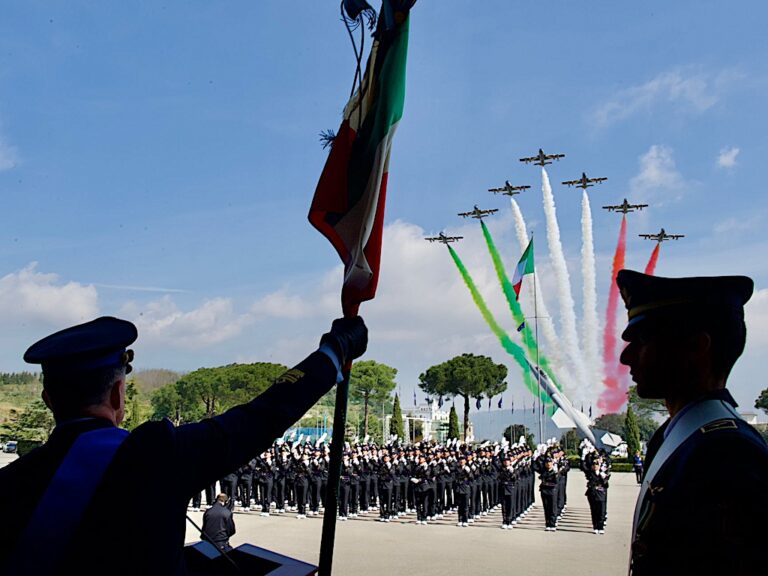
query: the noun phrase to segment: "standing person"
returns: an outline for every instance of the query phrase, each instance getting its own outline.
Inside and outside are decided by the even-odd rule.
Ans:
[[[227,494],[222,493],[217,496],[214,505],[203,513],[203,518],[201,538],[210,542],[220,550],[226,552],[232,549],[228,539],[235,534],[236,530],[232,511],[228,505],[230,498]]]
[[[558,478],[557,473],[554,468],[554,464],[551,458],[547,456],[542,456],[543,460],[543,467],[540,471],[540,491],[543,504],[545,519],[545,531],[556,531],[557,517],[557,496]]]
[[[311,472],[310,467],[309,456],[306,452],[302,453],[295,453],[292,468],[292,472],[297,511],[296,519],[306,519],[307,515],[307,506]]]
[[[636,452],[633,458],[633,465],[634,471],[636,475],[636,480],[638,484],[642,484],[643,468],[644,468],[643,461],[640,451],[636,451]]]
[[[254,469],[253,469],[255,461],[253,459],[238,469],[238,485],[242,510],[246,510],[255,509],[255,506],[251,509],[251,501],[253,494],[253,477]]]
[[[269,517],[275,475],[277,474],[277,468],[272,460],[272,455],[271,451],[265,451],[262,455],[255,463],[253,474],[258,483],[261,502],[261,511],[260,516]],[[281,508],[282,504],[278,502],[275,509]]]
[[[601,470],[601,463],[599,459],[594,459],[591,466],[586,472],[587,488],[586,494],[590,508],[593,528],[595,534],[604,534],[605,518],[606,517],[605,504],[607,500],[607,495],[609,474]]]
[[[290,484],[293,482],[288,478],[290,465],[290,451],[283,449],[284,444],[277,453],[275,460],[275,477],[273,481],[273,485],[275,494],[276,508],[276,513],[284,513]]]
[[[46,444],[0,469],[0,493],[26,495],[6,502],[4,512],[14,521],[0,524],[0,570],[13,574],[103,574],[107,569],[111,576],[179,573],[184,542],[187,503],[194,494],[257,455],[331,389],[340,375],[339,366],[365,352],[368,333],[360,317],[338,320],[322,338],[320,348],[282,376],[260,396],[211,419],[175,427],[167,420],[146,422],[129,433],[118,428],[125,415],[126,379],[134,353],[126,348],[138,338],[135,325],[109,316],[54,333],[27,349],[25,361],[43,365],[43,400],[52,411],[57,425]],[[164,495],[152,503],[152,522],[147,522],[147,494],[154,489]],[[121,513],[115,513],[115,502],[121,503]]]
[[[502,529],[513,529],[515,503],[517,492],[517,473],[512,464],[512,461],[508,458],[504,458],[503,462],[503,466],[500,472],[501,488],[502,518]]]
[[[415,487],[417,518],[416,524],[426,525],[429,514],[429,505],[432,493],[430,468],[426,461],[426,458],[422,455],[414,472],[413,478],[411,480]]]
[[[621,337],[628,343],[621,355],[621,362],[629,367],[640,398],[664,400],[670,416],[648,443],[644,474],[633,521],[630,571],[634,576],[680,574],[714,575],[729,574],[750,575],[765,574],[765,519],[768,515],[768,447],[758,432],[742,419],[726,386],[732,368],[744,349],[746,338],[744,306],[753,293],[753,280],[742,276],[683,278],[661,278],[622,269],[616,279],[628,312],[628,324]]]
[[[220,483],[223,494],[224,493],[230,498],[233,505],[236,504],[237,497],[238,475],[237,470],[230,472],[220,479]]]
[[[383,460],[378,469],[378,485],[379,497],[380,521],[385,522],[390,522],[390,518],[392,514],[391,506],[392,502],[393,476],[392,465],[390,461],[390,457],[385,451]]]
[[[458,462],[454,483],[454,487],[458,512],[458,519],[457,526],[464,527],[468,527],[471,486],[473,473],[464,456],[460,456]]]

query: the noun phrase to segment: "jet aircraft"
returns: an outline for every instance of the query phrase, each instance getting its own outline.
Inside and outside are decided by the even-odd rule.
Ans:
[[[609,205],[601,207],[609,211],[614,211],[619,212],[625,214],[637,210],[639,211],[648,206],[647,204],[630,204],[625,197],[622,204],[616,205]]]
[[[575,186],[586,190],[586,188],[593,186],[596,184],[606,181],[608,177],[588,178],[586,174],[582,172],[582,176],[580,179],[567,181],[561,183],[568,186]]]
[[[542,149],[539,149],[538,153],[536,156],[521,158],[520,161],[526,163],[532,163],[543,166],[547,165],[552,163],[552,160],[558,160],[566,156],[563,154],[552,154],[548,155],[544,153]]]
[[[666,233],[665,229],[661,228],[660,232],[656,234],[640,234],[639,236],[642,238],[656,241],[660,243],[664,241],[672,240],[676,240],[680,238],[684,237],[684,235],[678,234],[670,234]]]
[[[432,242],[439,242],[445,244],[459,241],[464,238],[461,236],[445,236],[443,232],[440,232],[438,236],[434,237],[426,237],[425,240]]]
[[[458,215],[464,217],[464,218],[469,217],[479,219],[481,219],[498,211],[498,209],[489,209],[485,210],[479,209],[476,204],[471,212],[458,213]]]
[[[488,189],[488,191],[496,194],[502,193],[500,194],[511,196],[518,194],[522,191],[532,188],[527,185],[515,186],[511,185],[507,179],[503,187],[495,188]]]

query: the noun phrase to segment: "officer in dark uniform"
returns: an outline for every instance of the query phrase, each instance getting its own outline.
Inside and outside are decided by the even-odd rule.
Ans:
[[[760,435],[740,417],[725,384],[733,366],[745,347],[746,333],[743,307],[753,293],[753,281],[746,277],[660,278],[622,269],[616,279],[628,312],[629,322],[622,336],[627,343],[620,362],[630,367],[640,398],[664,399],[670,416],[649,441],[645,470],[633,522],[631,571],[634,576],[680,574],[713,575],[730,574],[749,575],[766,574],[764,522],[768,512],[768,448]]]
[[[454,487],[458,512],[458,521],[457,526],[464,527],[468,527],[471,488],[473,476],[473,473],[467,460],[463,455],[459,457],[454,483]]]
[[[557,512],[556,508],[557,504],[558,475],[554,468],[554,463],[547,455],[540,458],[543,462],[539,469],[540,479],[540,491],[543,504],[545,519],[545,531],[556,531],[557,517]]]
[[[605,507],[607,496],[609,474],[601,470],[601,461],[598,459],[594,459],[591,465],[585,472],[587,483],[587,489],[586,493],[590,509],[594,534],[603,534],[606,514]]]
[[[233,517],[233,513],[229,505],[230,499],[228,495],[222,493],[217,496],[216,501],[213,506],[206,511],[203,516],[203,520],[201,538],[210,542],[215,545],[218,549],[226,552],[232,549],[228,539],[235,534],[236,530]]]
[[[175,428],[168,420],[147,422],[130,433],[118,428],[125,413],[125,380],[134,354],[126,348],[138,337],[134,324],[108,316],[55,333],[27,349],[25,361],[42,364],[45,402],[52,409],[57,425],[47,443],[0,470],[0,493],[26,495],[6,501],[3,514],[14,521],[0,523],[0,571],[9,574],[176,574],[181,570],[187,502],[195,494],[260,453],[333,387],[345,362],[364,353],[367,343],[367,329],[359,317],[335,321],[329,333],[323,336],[319,350],[277,379],[276,383],[257,398],[213,418]],[[152,503],[151,518],[147,517],[147,494],[155,489],[164,495]],[[115,502],[120,502],[120,513],[115,513]]]
[[[390,517],[392,514],[392,508],[393,474],[392,465],[389,454],[385,453],[378,468],[378,489],[379,493],[380,521],[385,522],[390,522]]]

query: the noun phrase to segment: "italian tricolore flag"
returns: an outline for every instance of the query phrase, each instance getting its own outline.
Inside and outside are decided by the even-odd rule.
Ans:
[[[519,293],[521,289],[522,281],[524,275],[534,273],[534,259],[533,238],[531,238],[527,247],[524,252],[515,269],[512,283],[517,299],[519,299]]]
[[[394,134],[403,113],[410,2],[385,1],[381,11],[389,17],[380,17],[374,36],[374,40],[360,87],[355,92],[345,107],[343,120],[336,136],[316,189],[309,215],[310,222],[332,243],[345,265],[345,273],[342,291],[342,305],[345,315],[356,315],[359,303],[374,298],[378,280],[390,151]]]

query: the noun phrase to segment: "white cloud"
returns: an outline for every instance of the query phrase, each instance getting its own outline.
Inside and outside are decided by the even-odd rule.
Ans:
[[[310,315],[316,314],[326,306],[311,306],[308,301],[296,295],[288,294],[284,289],[267,295],[259,299],[250,307],[250,313],[259,318],[274,318],[295,319],[304,318]]]
[[[763,211],[759,211],[747,217],[730,217],[716,224],[714,228],[715,232],[722,235],[726,235],[734,233],[747,232],[754,230],[762,229],[764,225],[765,220]]]
[[[745,307],[745,320],[748,331],[748,350],[753,350],[762,357],[764,356],[764,351],[768,345],[768,289],[760,289],[755,291],[752,297]]]
[[[633,194],[638,193],[642,196],[643,200],[654,198],[660,203],[670,199],[679,200],[685,186],[685,181],[676,166],[672,149],[662,145],[652,145],[647,152],[639,157],[639,172],[630,181],[630,189]]]
[[[721,149],[717,159],[717,166],[724,168],[731,168],[735,166],[738,154],[740,153],[740,149],[737,147],[727,147]]]
[[[682,70],[675,70],[662,73],[647,82],[621,90],[615,96],[599,105],[591,114],[591,121],[598,127],[606,127],[642,112],[647,112],[661,104],[670,104],[685,112],[702,113],[716,104],[721,97],[726,86],[742,75],[730,70],[715,74],[699,73]]]
[[[89,320],[97,316],[99,312],[98,295],[94,286],[81,284],[74,282],[62,283],[57,274],[37,272],[37,262],[33,262],[24,268],[0,278],[0,314],[6,327],[12,322],[29,323],[40,323],[53,326],[64,326]]]
[[[18,154],[16,148],[8,144],[0,138],[0,171],[8,170],[16,166],[18,162]]]
[[[123,306],[122,313],[136,323],[143,340],[176,348],[199,349],[235,338],[252,319],[249,315],[236,313],[231,298],[215,298],[205,301],[198,307],[186,312],[182,311],[168,294],[160,299],[141,305],[131,302]]]

